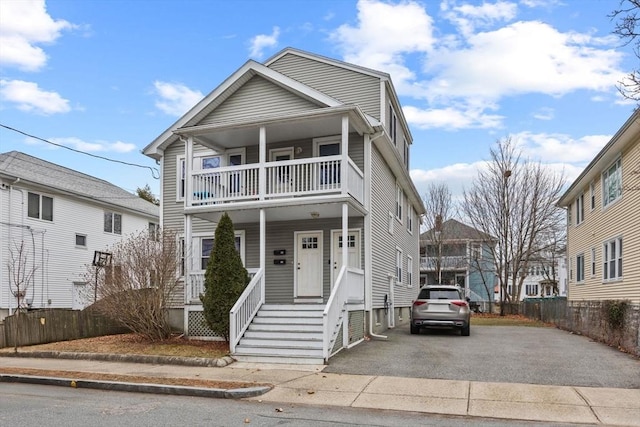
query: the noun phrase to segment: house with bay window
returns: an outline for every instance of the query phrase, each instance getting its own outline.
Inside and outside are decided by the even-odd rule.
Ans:
[[[153,204],[108,182],[17,151],[0,153],[0,320],[14,312],[18,305],[26,309],[64,308],[81,309],[94,302],[84,274],[92,263],[95,251],[103,251],[129,234],[148,229],[155,230],[159,223],[159,208]],[[16,279],[9,269],[16,271],[19,267],[27,274],[19,276],[25,280],[18,290],[15,283]]]
[[[408,322],[410,306],[419,289],[419,219],[424,212],[422,201],[409,175],[409,155],[412,138],[389,74],[288,47],[263,63],[249,60],[145,148],[143,153],[162,164],[161,225],[178,230],[184,244],[184,267],[180,278],[183,288],[184,333],[192,338],[218,338],[205,325],[199,294],[204,292],[204,273],[218,219],[226,212],[234,222],[236,247],[253,279],[231,311],[230,350],[235,359],[250,361],[285,361],[289,363],[325,363],[335,352],[363,341],[366,335],[382,334],[386,329]]]
[[[568,301],[605,300],[627,300],[640,305],[640,113],[637,109],[566,191],[557,204],[567,210],[567,231]]]

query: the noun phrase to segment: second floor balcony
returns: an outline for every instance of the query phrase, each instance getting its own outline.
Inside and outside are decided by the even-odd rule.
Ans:
[[[249,201],[305,197],[334,194],[348,194],[360,203],[364,203],[364,174],[352,160],[348,157],[345,165],[342,155],[329,156],[251,164],[247,164],[192,171],[187,179],[190,179],[190,190],[186,190],[186,207]]]
[[[420,271],[434,271],[436,270],[438,259],[440,262],[441,270],[455,270],[466,269],[468,266],[468,258],[465,256],[444,256],[439,258],[437,257],[420,257]]]

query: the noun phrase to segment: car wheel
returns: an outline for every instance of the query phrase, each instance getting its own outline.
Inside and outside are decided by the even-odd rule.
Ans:
[[[461,328],[461,336],[470,336],[470,324],[467,324],[467,325]]]
[[[412,323],[410,326],[410,330],[411,334],[419,334],[420,328],[418,326],[414,326]]]

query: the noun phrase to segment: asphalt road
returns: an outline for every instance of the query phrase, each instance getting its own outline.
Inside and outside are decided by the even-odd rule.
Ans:
[[[371,340],[339,353],[331,358],[324,372],[350,374],[378,375],[404,377],[555,385],[624,388],[640,388],[640,360],[583,336],[575,335],[557,328],[510,326],[472,326],[470,337],[461,337],[458,332],[443,330],[421,331],[420,335],[411,335],[407,324],[387,332],[388,340]]]

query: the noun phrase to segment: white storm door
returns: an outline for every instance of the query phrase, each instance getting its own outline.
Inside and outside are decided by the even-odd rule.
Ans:
[[[296,268],[295,297],[322,297],[322,232],[301,232],[296,234]]]
[[[348,267],[361,268],[360,263],[361,258],[360,247],[360,230],[354,230],[352,231],[348,231],[347,240],[348,262]],[[343,245],[342,232],[341,230],[334,230],[332,237],[333,252],[332,253],[332,280],[331,285],[333,286],[342,267],[342,249]]]

